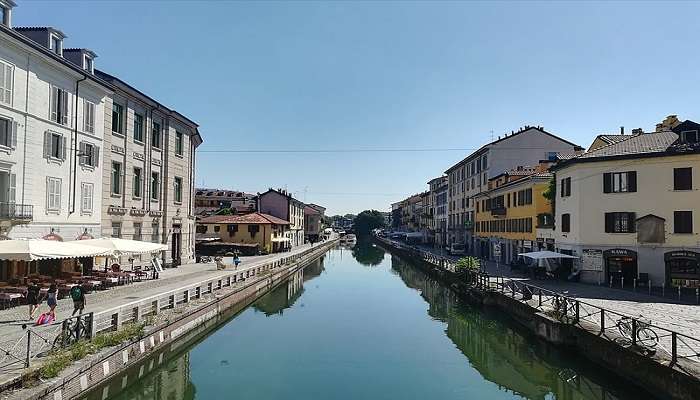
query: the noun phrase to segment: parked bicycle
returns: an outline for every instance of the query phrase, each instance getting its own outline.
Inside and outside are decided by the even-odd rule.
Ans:
[[[657,334],[651,327],[651,321],[645,321],[640,318],[636,318],[636,343],[641,346],[648,349],[653,349],[657,346],[659,339]],[[617,321],[616,325],[621,335],[631,342],[634,342],[633,333],[633,318],[624,316]]]

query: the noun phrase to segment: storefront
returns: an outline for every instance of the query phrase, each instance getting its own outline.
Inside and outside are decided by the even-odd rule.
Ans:
[[[633,286],[634,280],[638,278],[638,258],[636,252],[628,249],[610,249],[603,252],[605,264],[606,279],[607,283],[617,287],[624,286]]]
[[[674,287],[700,288],[700,253],[691,251],[681,250],[677,251],[672,251],[664,253],[664,258],[666,269],[667,284]]]

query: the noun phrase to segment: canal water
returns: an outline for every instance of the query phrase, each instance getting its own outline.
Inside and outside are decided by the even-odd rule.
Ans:
[[[574,354],[562,352],[527,335],[509,320],[462,303],[455,295],[415,266],[369,243],[360,242],[353,248],[340,248],[330,251],[321,259],[195,343],[163,358],[147,361],[92,392],[87,398],[128,400],[141,399],[247,399],[256,400],[279,399],[492,399],[625,400],[650,398],[597,369]]]

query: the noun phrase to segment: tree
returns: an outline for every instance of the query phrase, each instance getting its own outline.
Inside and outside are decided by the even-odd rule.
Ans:
[[[480,261],[476,257],[469,256],[463,257],[458,260],[455,265],[456,271],[459,273],[467,271],[475,271],[479,270],[480,266]]]
[[[358,214],[354,219],[354,228],[355,232],[359,235],[367,235],[374,229],[386,227],[384,215],[380,212],[376,210],[365,210]]]

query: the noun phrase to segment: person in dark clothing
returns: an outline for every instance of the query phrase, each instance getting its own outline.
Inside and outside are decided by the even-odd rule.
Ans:
[[[81,315],[85,306],[85,290],[83,286],[83,282],[81,281],[69,291],[74,304],[74,310],[71,316],[74,316],[78,310]]]
[[[27,302],[29,306],[29,320],[33,319],[34,314],[37,310],[40,303],[40,288],[37,281],[32,281],[30,285],[27,290]]]
[[[50,313],[55,313],[55,309],[57,304],[57,288],[56,284],[51,284],[49,290],[48,288],[47,297],[47,304],[50,308]]]

